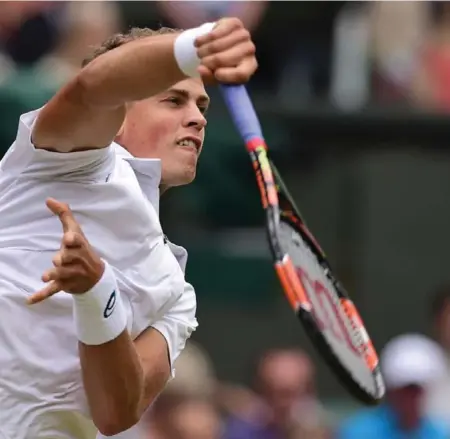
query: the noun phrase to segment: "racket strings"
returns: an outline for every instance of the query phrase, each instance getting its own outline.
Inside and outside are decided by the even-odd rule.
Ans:
[[[280,240],[284,251],[289,254],[296,269],[306,274],[307,279],[301,279],[312,306],[312,313],[319,328],[334,354],[346,368],[360,386],[370,392],[375,391],[372,373],[366,362],[364,336],[354,319],[347,313],[335,286],[327,274],[328,270],[320,264],[319,260],[298,230],[284,221],[280,221]],[[317,317],[324,319],[327,327],[321,329]],[[334,324],[339,333],[333,332],[331,327]],[[317,288],[318,282],[323,285],[320,292]],[[319,294],[325,296],[325,300],[320,298]],[[330,318],[335,319],[330,323]]]
[[[344,311],[347,317],[346,321],[350,322],[350,328],[353,335],[352,339],[355,343],[355,346],[362,355],[366,354],[367,348],[368,350],[367,343],[367,337],[365,337],[363,331],[358,323],[351,314],[346,312],[344,307]]]
[[[287,251],[296,267],[302,267],[309,277],[313,282],[318,281],[323,285],[327,301],[332,301],[331,306],[328,302],[326,305],[331,308],[331,313],[335,315],[337,319],[343,323],[347,332],[351,337],[353,343],[359,343],[361,336],[354,323],[342,309],[341,301],[330,279],[328,278],[326,270],[320,263],[317,257],[312,251],[298,232],[288,225],[282,227],[287,232],[287,236],[283,240]],[[323,305],[310,290],[309,299],[316,309],[321,309]]]

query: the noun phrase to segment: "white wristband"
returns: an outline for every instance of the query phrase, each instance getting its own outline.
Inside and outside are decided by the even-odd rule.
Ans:
[[[127,319],[125,309],[121,300],[120,294],[112,268],[105,261],[105,270],[99,282],[90,290],[83,294],[73,295],[74,301],[73,313],[78,339],[83,343],[87,345],[98,345],[103,344],[115,339],[123,332],[127,325]]]
[[[200,64],[200,60],[197,54],[197,50],[194,44],[195,40],[200,36],[204,35],[212,31],[216,23],[204,23],[202,26],[184,31],[177,37],[174,43],[174,55],[180,69],[186,76],[193,77],[198,77],[199,75],[197,69]]]

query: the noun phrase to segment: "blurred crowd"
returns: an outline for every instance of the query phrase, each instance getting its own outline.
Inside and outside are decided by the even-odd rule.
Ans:
[[[22,71],[32,71],[45,86],[56,87],[76,73],[89,48],[113,33],[126,30],[133,26],[168,26],[188,28],[224,15],[239,16],[251,31],[256,44],[260,68],[250,86],[257,93],[274,103],[295,108],[313,102],[326,102],[342,110],[356,109],[371,105],[404,105],[440,111],[450,110],[450,95],[447,89],[450,82],[450,2],[282,2],[260,1],[156,1],[132,2],[94,1],[90,2],[26,1],[1,1],[0,6],[0,85],[6,81],[16,81]]]
[[[298,108],[315,103],[330,105],[341,110],[355,110],[371,106],[395,106],[439,112],[450,112],[450,2],[356,2],[184,1],[180,2],[158,1],[127,2],[95,1],[60,2],[42,1],[0,1],[0,96],[2,90],[40,102],[76,74],[90,49],[113,33],[126,30],[133,26],[168,26],[188,28],[223,15],[239,16],[254,35],[260,68],[250,86],[254,95],[283,107]],[[214,366],[206,350],[193,339],[176,362],[176,376],[148,413],[142,428],[142,438],[154,439],[450,439],[450,286],[444,286],[433,295],[429,335],[409,333],[394,336],[381,350],[381,365],[388,389],[386,401],[376,408],[357,408],[355,412],[336,416],[336,407],[329,407],[316,392],[317,374],[314,361],[300,348],[268,347],[249,368],[249,378],[246,383],[225,383],[216,374]],[[5,120],[11,115],[0,111]]]
[[[146,425],[149,438],[156,439],[250,439],[254,438],[263,439],[324,439],[329,437],[325,411],[319,402],[315,390],[315,375],[314,366],[309,357],[300,349],[276,349],[265,351],[252,368],[249,387],[219,381],[215,375],[213,366],[206,352],[197,344],[191,341],[176,363],[176,376],[149,412]]]
[[[386,398],[378,407],[360,408],[336,416],[332,408],[323,403],[316,391],[316,372],[314,362],[300,347],[267,349],[250,368],[250,377],[247,385],[223,382],[216,376],[213,365],[206,351],[196,341],[190,341],[176,363],[176,376],[148,413],[142,433],[143,438],[154,439],[377,439],[450,439],[450,285],[444,285],[433,293],[430,308],[430,334],[408,333],[395,336],[381,349],[380,358],[381,368],[387,389]]]

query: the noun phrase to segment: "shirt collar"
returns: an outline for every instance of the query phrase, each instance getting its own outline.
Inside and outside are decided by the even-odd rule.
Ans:
[[[161,180],[161,159],[139,158],[133,156],[124,148],[116,143],[113,143],[116,156],[128,162],[135,174],[139,184],[142,190],[156,210],[159,215],[159,204],[160,192],[159,188]]]

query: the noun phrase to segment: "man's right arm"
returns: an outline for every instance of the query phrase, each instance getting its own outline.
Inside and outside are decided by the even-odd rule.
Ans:
[[[199,73],[206,81],[217,81],[230,84],[245,83],[256,70],[255,47],[251,40],[250,35],[238,18],[223,18],[212,28],[210,23],[179,35],[175,34],[158,35],[135,40],[103,54],[92,61],[40,111],[32,133],[32,140],[35,147],[60,152],[70,152],[83,149],[97,149],[107,147],[115,138],[124,120],[126,103],[141,100],[157,94],[191,75]]]
[[[39,114],[32,133],[32,139],[35,147],[60,152],[69,152],[82,149],[94,149],[106,147],[113,141],[124,120],[126,103],[144,99],[160,92],[186,77],[179,68],[174,56],[173,46],[177,34],[169,34],[142,38],[125,44],[98,57],[81,70],[77,76],[57,93],[45,106]]]

